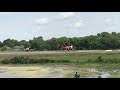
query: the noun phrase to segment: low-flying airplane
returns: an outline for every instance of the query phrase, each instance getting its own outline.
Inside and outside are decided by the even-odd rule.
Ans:
[[[69,50],[67,51],[71,50],[75,50],[73,48],[73,45],[65,46],[63,45],[62,44],[60,49],[63,50]]]

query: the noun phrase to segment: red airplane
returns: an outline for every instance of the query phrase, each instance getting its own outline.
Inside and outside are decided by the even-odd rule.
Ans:
[[[73,45],[67,46],[61,45],[61,50],[69,50],[67,51],[72,50],[73,50]]]

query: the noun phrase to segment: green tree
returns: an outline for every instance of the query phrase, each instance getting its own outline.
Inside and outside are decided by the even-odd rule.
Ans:
[[[21,46],[22,44],[25,48],[30,47],[31,47],[31,43],[29,41],[21,40],[20,43]]]
[[[1,49],[1,51],[7,51],[7,50],[6,46],[2,46]]]
[[[2,42],[0,40],[0,47],[2,47]]]
[[[40,37],[34,38],[32,38],[34,39],[29,41],[31,45],[31,48],[39,50],[44,50],[46,46],[45,44],[46,44],[41,36]]]

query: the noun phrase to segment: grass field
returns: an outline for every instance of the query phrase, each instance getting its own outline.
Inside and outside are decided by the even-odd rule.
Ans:
[[[117,58],[117,61],[120,61],[120,51],[116,50],[115,50],[111,52],[107,52],[104,50],[80,50],[78,51],[43,51],[27,52],[0,52],[0,57],[1,61],[3,59],[9,59],[20,56],[27,57],[35,59],[42,59],[57,60],[68,60],[74,62],[80,62],[78,63],[80,66],[93,67],[91,66],[97,67],[112,68],[116,68],[118,67],[119,69],[120,65],[119,63],[112,63],[112,64],[108,62],[109,63],[95,63],[90,61],[94,61],[100,56],[104,59],[106,60],[107,59],[109,60],[110,59],[114,61],[116,61]]]
[[[107,52],[104,50],[82,50],[80,51],[42,51],[28,52],[20,52],[16,51],[10,52],[0,52],[0,59],[5,58],[12,58],[16,56],[27,56],[33,58],[38,58],[36,57],[41,58],[41,57],[44,58],[44,57],[47,58],[45,57],[52,58],[57,58],[55,57],[64,58],[82,58],[80,59],[84,58],[84,59],[89,57],[90,59],[90,57],[93,58],[97,56],[102,56],[109,57],[107,56],[113,57],[117,57],[115,56],[119,57],[120,51],[115,50],[117,51]]]
[[[71,62],[68,63],[52,63],[52,66],[48,67],[51,68],[51,67],[54,68],[54,66],[56,66],[57,65],[58,67],[56,67],[57,70],[55,70],[55,72],[60,73],[56,71],[59,71],[59,69],[57,69],[57,68],[62,68],[62,67],[59,67],[59,65],[66,65],[64,67],[69,67],[69,68],[64,68],[62,69],[62,72],[60,71],[63,75],[62,75],[63,77],[68,77],[68,78],[73,76],[75,71],[77,71],[77,69],[80,69],[80,68],[95,68],[99,70],[99,72],[96,71],[96,72],[90,71],[90,72],[84,70],[80,71],[78,70],[78,72],[80,72],[83,77],[88,77],[88,76],[91,76],[91,77],[100,73],[100,72],[103,72],[103,71],[109,73],[110,72],[110,75],[108,76],[110,79],[112,76],[113,78],[119,78],[120,76],[119,74],[120,72],[114,72],[115,70],[119,70],[120,67],[120,51],[117,50],[114,50],[115,51],[107,52],[105,50],[80,50],[80,51],[35,51],[35,52],[0,52],[0,60],[8,59],[8,60],[14,58],[14,57],[23,56],[23,57],[28,57],[34,60],[34,59],[37,59],[37,60],[40,59],[41,60],[41,59],[48,59],[48,62],[49,60],[56,60],[57,61],[57,60],[68,60],[71,61]],[[102,62],[93,62],[97,60],[99,56],[101,56],[103,60]],[[31,76],[29,76],[29,77],[35,77],[35,76],[32,76],[32,73],[35,72],[33,69],[31,69],[27,71],[28,74],[28,71],[30,72],[30,70],[31,70]],[[48,68],[47,68],[47,72],[44,73],[48,73],[49,75],[45,77],[52,77],[52,76],[49,76],[49,75],[52,75],[52,72],[50,72],[48,73]],[[50,65],[50,63],[46,63],[49,66]],[[39,64],[37,65],[39,67],[39,65],[41,66],[41,64]],[[68,72],[68,73],[65,73],[63,71]],[[22,74],[24,77],[25,73]],[[69,69],[70,67],[73,67],[73,68]],[[44,72],[44,70],[42,68],[43,72]],[[53,77],[55,73],[53,73]],[[36,77],[39,77],[39,75],[37,76]],[[41,77],[44,77],[44,76],[41,76]],[[115,61],[117,61],[116,63]],[[75,62],[74,64],[73,62]],[[110,71],[112,71],[111,73]],[[49,74],[49,73],[51,73],[51,74]],[[13,65],[14,68],[14,65]],[[41,72],[41,71],[38,71]],[[30,64],[32,66],[32,65]]]

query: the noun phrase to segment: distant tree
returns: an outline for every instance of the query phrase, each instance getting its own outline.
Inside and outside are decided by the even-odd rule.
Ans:
[[[6,46],[2,46],[1,49],[1,51],[7,51],[7,47]]]
[[[52,38],[50,41],[50,44],[51,50],[59,50],[60,49],[60,45],[57,40],[56,38]]]
[[[31,48],[39,50],[44,50],[46,46],[45,44],[46,44],[42,37],[40,36],[41,37],[33,38],[34,39],[29,41],[31,45]]]
[[[0,47],[2,47],[2,42],[0,40]]]
[[[19,42],[21,46],[22,44],[25,48],[30,47],[31,47],[31,43],[28,41],[22,40]]]
[[[112,32],[112,35],[116,36],[118,34],[116,32]]]
[[[3,41],[3,46],[8,46],[12,48],[13,46],[14,48],[14,40],[8,39],[7,39]]]
[[[82,50],[86,50],[101,49],[120,49],[120,33],[112,32],[113,33],[103,32],[101,33],[96,34],[98,35],[93,35],[82,37],[76,37],[70,38],[64,37],[56,38],[54,37],[50,39],[46,40],[44,40],[42,36],[36,37],[35,37],[31,40],[28,41],[24,40],[19,41],[12,39],[7,39],[2,42],[0,42],[0,48],[1,46],[4,51],[5,49],[6,48],[2,46],[5,46],[13,48],[15,46],[19,46],[23,45],[25,48],[29,47],[33,49],[40,50],[59,50],[61,45],[74,45],[72,46],[76,47],[76,49]]]

